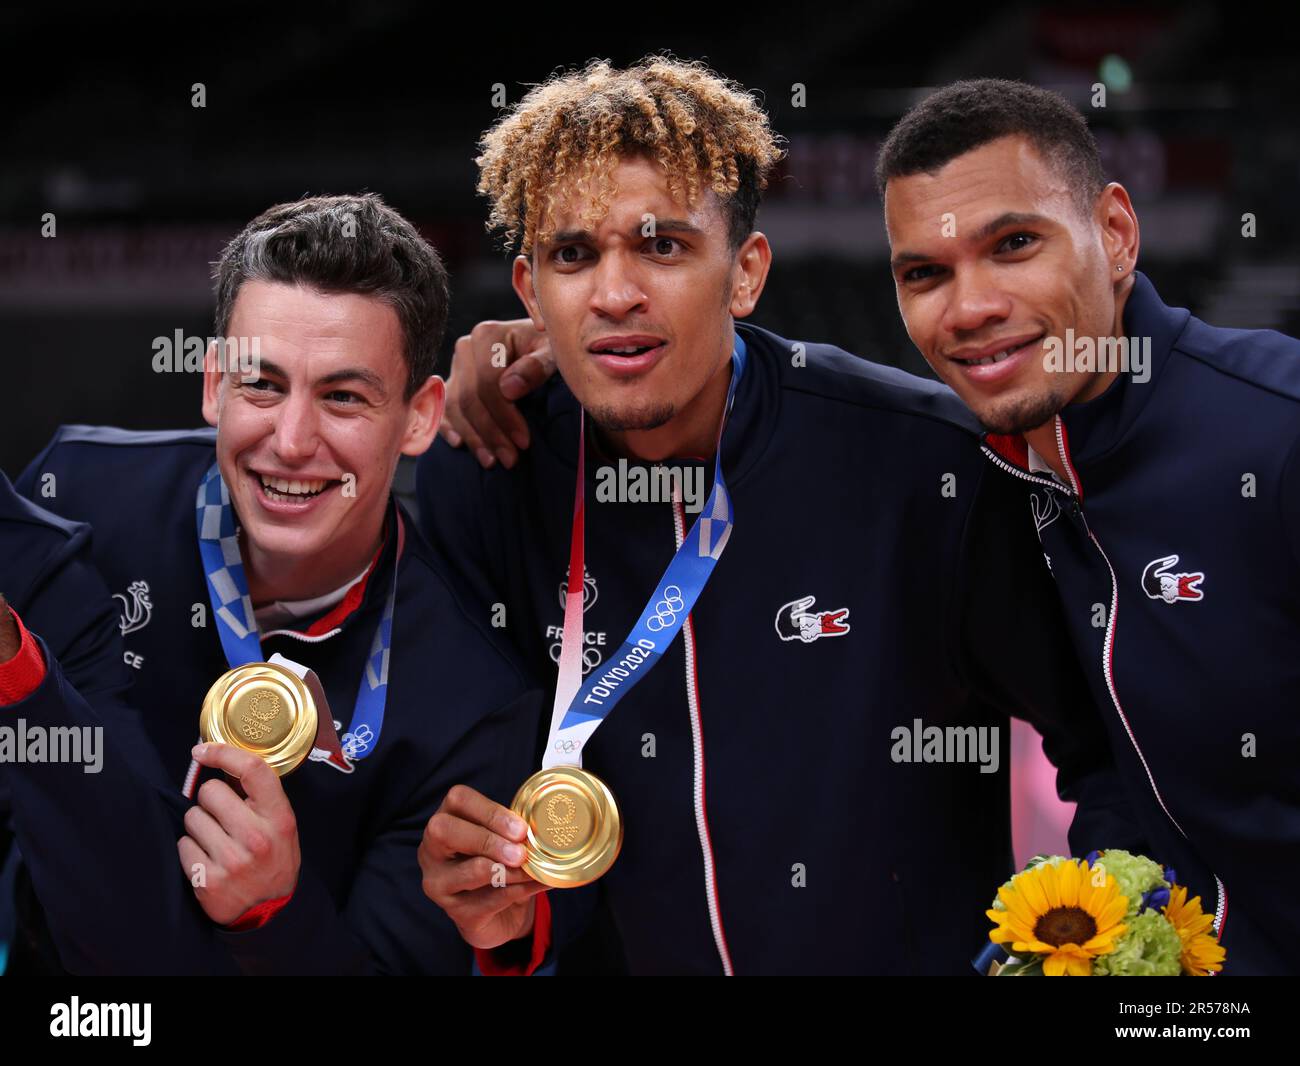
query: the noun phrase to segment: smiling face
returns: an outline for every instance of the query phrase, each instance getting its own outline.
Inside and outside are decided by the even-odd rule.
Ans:
[[[547,332],[562,378],[599,426],[612,434],[644,433],[665,427],[671,435],[693,443],[701,426],[715,425],[726,390],[728,358],[732,347],[733,318],[749,314],[757,300],[771,257],[764,236],[754,232],[735,253],[728,242],[728,219],[718,198],[706,190],[692,207],[670,194],[662,167],[642,156],[633,156],[615,166],[608,212],[597,223],[583,219],[589,202],[575,195],[556,203],[554,236],[514,263],[514,285],[537,326]]]
[[[950,386],[990,431],[1019,434],[1045,423],[1066,404],[1099,396],[1115,375],[1049,368],[1044,342],[1049,337],[1065,341],[1067,328],[1080,338],[1118,337],[1138,247],[1137,221],[1126,193],[1119,185],[1107,185],[1090,214],[1082,214],[1069,181],[1043,159],[1027,137],[1002,137],[953,159],[936,172],[890,178],[886,189],[885,210],[898,301],[909,335],[941,380]]]
[[[404,397],[408,371],[403,355],[403,335],[393,308],[376,297],[354,294],[325,294],[308,287],[250,280],[239,288],[228,326],[229,337],[259,338],[261,359],[258,379],[245,384],[236,373],[225,375],[210,366],[204,375],[204,417],[217,428],[217,458],[245,535],[245,563],[280,598],[305,598],[337,587],[362,570],[377,547],[394,470],[401,454],[418,455],[428,448],[441,414],[443,384],[431,377],[409,402]],[[272,563],[279,574],[311,573],[324,589],[284,588],[267,571]]]

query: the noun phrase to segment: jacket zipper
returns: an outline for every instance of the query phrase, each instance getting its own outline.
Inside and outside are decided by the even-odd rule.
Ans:
[[[1102,663],[1104,677],[1114,705],[1146,773],[1153,792],[1166,816],[1185,839],[1189,839],[1165,804],[1127,718],[1121,707],[1112,672],[1114,629],[1118,605],[1118,584],[1113,568],[1095,535],[1089,529],[1089,536],[1106,563],[1112,579],[1112,596]],[[1217,895],[1214,923],[1215,935],[1220,935],[1227,904],[1226,889],[1216,873],[1211,871],[1216,883]]]
[[[693,806],[704,866],[706,898],[712,934],[725,976],[735,976],[721,920],[713,853],[704,799],[704,759],[697,679],[698,674],[692,617],[688,615],[682,631],[685,653],[685,679],[686,695],[691,724],[694,768],[693,777]],[[674,478],[672,503],[675,546],[679,550],[685,538],[685,522],[679,483]]]
[[[1068,486],[1064,487],[1057,482],[1025,472],[1005,460],[987,445],[982,443],[981,449],[987,458],[1001,469],[1021,479],[1032,483],[1059,490],[1063,488],[1069,495],[1074,496],[1073,492]]]
[[[1112,583],[1112,594],[1101,663],[1103,675],[1113,705],[1147,776],[1152,791],[1163,812],[1185,840],[1190,840],[1166,805],[1127,717],[1122,708],[1114,680],[1112,667],[1115,627],[1118,605],[1118,582],[1112,564],[1084,518],[1084,525],[1090,539],[1106,564]],[[1058,414],[1055,421],[1055,435],[1059,456],[1070,482],[1068,486],[1026,473],[1004,460],[985,444],[981,449],[997,466],[1019,478],[1054,489],[1063,489],[1078,504],[1081,495],[1077,478],[1065,447],[1063,423]],[[1217,896],[1213,930],[1220,937],[1226,912],[1227,898],[1225,887],[1217,875],[1211,871],[1216,883]]]
[[[1063,423],[1058,414],[1055,419],[1055,437],[1058,449],[1058,453],[1076,498],[1081,499],[1081,491],[1072,464],[1069,459],[1065,444]]]
[[[342,626],[337,626],[329,631],[315,636],[309,636],[297,631],[285,629],[273,630],[260,634],[261,638],[266,639],[275,636],[282,636],[289,637],[304,643],[319,643],[339,634],[342,630]]]

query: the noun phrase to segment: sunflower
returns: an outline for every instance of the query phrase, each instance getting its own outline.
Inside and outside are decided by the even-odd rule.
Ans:
[[[1127,928],[1121,921],[1127,910],[1128,898],[1119,894],[1116,879],[1108,873],[1103,887],[1095,887],[1087,865],[1082,865],[1075,859],[1056,864],[1044,864],[1019,874],[997,893],[1006,910],[990,909],[985,913],[998,926],[989,933],[994,943],[1011,943],[1013,953],[1034,953],[1043,957],[1043,973],[1048,976],[1090,976],[1093,958],[1115,949],[1115,941]]]
[[[1172,889],[1169,902],[1164,910],[1165,915],[1177,932],[1182,943],[1181,962],[1186,975],[1197,976],[1207,976],[1212,971],[1221,971],[1226,953],[1210,930],[1214,916],[1202,913],[1199,895],[1187,901],[1187,887],[1175,885]]]

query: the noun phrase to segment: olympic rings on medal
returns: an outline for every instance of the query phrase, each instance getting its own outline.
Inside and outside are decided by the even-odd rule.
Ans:
[[[684,609],[684,603],[679,586],[669,585],[664,588],[664,597],[653,606],[654,613],[647,621],[647,629],[657,632],[670,627],[676,623],[678,613]]]

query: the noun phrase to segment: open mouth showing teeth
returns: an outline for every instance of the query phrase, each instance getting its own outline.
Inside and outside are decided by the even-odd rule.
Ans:
[[[648,335],[627,335],[602,339],[592,343],[588,350],[594,355],[599,356],[611,355],[627,358],[634,358],[662,347],[665,342],[660,338]]]
[[[304,501],[320,495],[332,482],[317,479],[307,480],[296,480],[259,475],[263,493],[268,499],[290,502]]]
[[[643,346],[631,347],[605,348],[596,350],[596,354],[606,355],[637,356],[660,346],[656,344]]]
[[[958,362],[967,366],[979,366],[990,365],[1002,362],[1023,349],[1039,341],[1042,337],[1037,337],[1018,345],[993,354],[976,359],[959,359]]]

